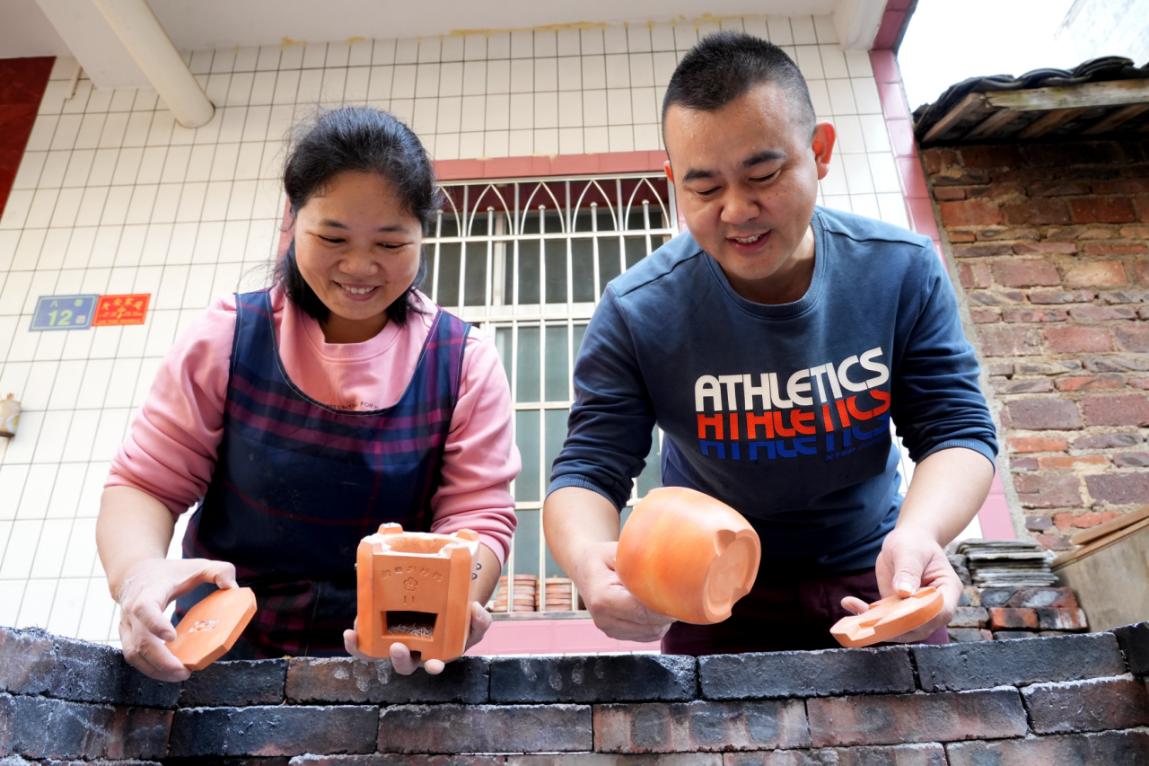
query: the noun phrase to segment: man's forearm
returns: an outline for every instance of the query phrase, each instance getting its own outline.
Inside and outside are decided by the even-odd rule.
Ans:
[[[943,547],[956,537],[970,522],[984,502],[994,475],[994,467],[982,454],[970,449],[957,447],[934,452],[916,466],[897,523],[897,527],[912,526],[925,530]]]
[[[579,487],[565,487],[552,492],[545,501],[543,520],[546,539],[551,552],[559,566],[577,582],[578,563],[584,558],[584,552],[587,547],[596,543],[616,541],[619,535],[620,519],[619,512],[608,499],[592,490]]]

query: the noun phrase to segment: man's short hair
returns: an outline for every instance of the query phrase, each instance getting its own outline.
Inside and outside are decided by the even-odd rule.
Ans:
[[[662,111],[663,126],[670,106],[677,104],[689,109],[704,111],[715,111],[734,101],[752,88],[764,82],[773,83],[780,87],[789,99],[799,126],[813,133],[815,114],[806,82],[794,61],[778,46],[756,37],[741,33],[722,31],[703,38],[683,57],[672,75],[663,100]]]

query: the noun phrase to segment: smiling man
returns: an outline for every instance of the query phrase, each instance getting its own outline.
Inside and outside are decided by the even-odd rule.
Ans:
[[[665,165],[688,229],[608,285],[583,341],[574,373],[576,395],[564,448],[555,463],[543,517],[551,552],[576,583],[597,625],[613,638],[661,641],[665,653],[700,654],[836,646],[828,628],[838,619],[883,596],[935,585],[946,602],[936,619],[899,640],[942,642],[962,587],[942,548],[968,524],[988,492],[997,448],[992,421],[979,386],[977,358],[962,333],[953,289],[928,239],[885,223],[816,207],[817,182],[829,172],[835,136],[832,124],[816,122],[805,80],[780,48],[746,35],[723,33],[706,38],[683,58],[671,79],[663,104],[663,135],[669,159]],[[622,584],[613,570],[621,509],[648,452],[654,425],[662,430],[662,484],[690,487],[725,501],[749,519],[762,540],[763,559],[754,588],[723,624],[686,625],[645,609]],[[903,498],[891,419],[917,465]]]

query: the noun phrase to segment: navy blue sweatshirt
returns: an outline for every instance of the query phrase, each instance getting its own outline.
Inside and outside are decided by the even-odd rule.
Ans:
[[[574,371],[575,400],[564,447],[553,465],[550,492],[567,485],[592,489],[622,507],[648,453],[654,424],[663,431],[662,484],[691,487],[721,499],[748,517],[763,542],[763,571],[785,569],[794,574],[833,574],[872,567],[886,532],[893,528],[901,502],[897,447],[891,436],[891,419],[915,462],[940,449],[965,446],[993,461],[997,448],[994,426],[979,385],[977,357],[963,334],[952,286],[929,239],[878,221],[818,207],[814,213],[815,260],[810,288],[797,302],[775,305],[756,304],[736,294],[718,265],[687,232],[675,238],[609,284],[584,336]]]

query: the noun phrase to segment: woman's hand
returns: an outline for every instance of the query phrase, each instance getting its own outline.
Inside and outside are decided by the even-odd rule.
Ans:
[[[418,652],[413,652],[404,644],[398,642],[390,644],[389,658],[395,671],[401,675],[411,675],[421,666],[429,675],[437,675],[443,672],[445,665],[444,661],[436,659],[421,661]],[[473,600],[470,604],[470,630],[464,651],[480,641],[492,623],[491,614],[478,602]],[[368,656],[358,651],[358,641],[356,629],[344,630],[345,649],[353,658],[378,662],[379,658]]]
[[[164,613],[169,604],[177,597],[204,583],[211,583],[220,588],[237,588],[234,566],[230,563],[205,559],[143,559],[135,564],[126,572],[118,593],[114,594],[121,610],[119,632],[124,659],[139,671],[154,679],[167,682],[179,682],[187,679],[191,674],[164,644],[176,637],[176,630]]]

